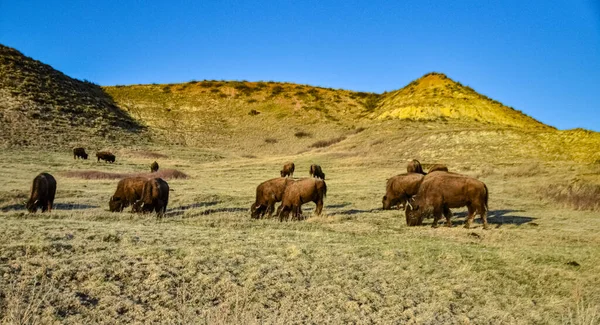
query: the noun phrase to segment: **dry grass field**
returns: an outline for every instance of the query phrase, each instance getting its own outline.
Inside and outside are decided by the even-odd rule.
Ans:
[[[174,147],[116,149],[117,163],[111,164],[74,160],[68,151],[8,150],[0,152],[0,177],[4,183],[0,196],[0,318],[4,324],[164,323],[169,324],[379,323],[386,324],[596,324],[600,319],[600,220],[597,206],[576,203],[594,200],[599,183],[600,164],[563,162],[472,163],[448,165],[455,171],[479,177],[489,185],[492,230],[485,231],[478,222],[473,229],[463,229],[464,210],[455,211],[454,227],[431,229],[431,218],[425,227],[408,228],[400,211],[381,211],[381,199],[387,177],[404,171],[406,160],[376,159],[336,152],[308,152],[295,155],[246,158],[228,151]],[[283,162],[295,160],[298,177],[307,177],[309,164],[318,162],[327,174],[328,194],[323,215],[300,223],[250,219],[249,210],[257,183],[276,176]],[[117,179],[84,179],[76,172],[94,170],[106,173],[145,173],[153,160],[158,160],[162,168],[180,170],[190,178],[169,180],[171,195],[167,217],[160,221],[151,216],[108,212],[108,199],[116,187]],[[47,214],[28,214],[22,205],[34,175],[45,170],[56,176],[58,187],[54,212]],[[576,199],[561,203],[552,199],[557,184],[565,184]],[[314,204],[304,206],[304,213],[310,215]],[[437,162],[422,158],[425,165]]]

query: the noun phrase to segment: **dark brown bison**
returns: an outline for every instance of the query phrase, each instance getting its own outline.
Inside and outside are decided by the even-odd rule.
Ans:
[[[34,178],[33,183],[31,189],[30,197],[26,204],[27,210],[31,213],[36,213],[38,208],[41,208],[42,212],[51,211],[52,209],[56,191],[57,184],[55,178],[51,175],[47,173],[42,173]]]
[[[405,206],[407,201],[416,194],[424,177],[422,174],[414,173],[408,173],[404,174],[400,174],[388,179],[386,186],[386,193],[382,200],[384,210],[390,210],[393,206],[398,205],[398,208]]]
[[[414,173],[425,174],[421,165],[419,161],[415,159],[412,160],[412,161],[408,163],[407,168],[407,173]]]
[[[309,173],[311,177],[319,178],[324,180],[325,179],[325,175],[322,170],[320,166],[315,164],[310,165],[310,169]]]
[[[300,220],[302,216],[302,212],[301,208],[302,204],[313,201],[316,205],[315,214],[320,216],[323,206],[323,200],[326,195],[327,189],[326,183],[322,180],[314,178],[305,178],[288,184],[284,192],[281,205],[278,209],[278,213],[280,221],[287,220],[291,211],[293,214],[293,219]]]
[[[150,166],[151,173],[157,172],[159,168],[159,166],[158,164],[155,160]]]
[[[97,159],[97,161],[103,160],[106,162],[114,163],[115,161],[115,155],[109,152],[98,152],[96,153]]]
[[[251,217],[257,219],[262,218],[266,213],[269,218],[274,211],[274,207],[275,203],[280,202],[282,199],[286,186],[294,181],[286,177],[281,177],[268,180],[258,185],[256,192],[256,198],[255,202],[251,207]]]
[[[293,177],[294,169],[295,171],[295,166],[293,162],[289,162],[284,165],[282,170],[280,172],[281,177],[286,177],[288,176]]]
[[[84,148],[78,147],[79,148],[74,148],[73,151],[74,159],[80,158],[83,159],[88,159],[88,154],[86,153]]]
[[[468,216],[465,224],[465,228],[470,228],[473,219],[476,213],[480,215],[484,225],[484,229],[488,229],[487,217],[488,205],[488,189],[484,183],[474,178],[463,175],[451,173],[436,172],[426,176],[421,183],[419,190],[406,210],[406,219],[409,226],[421,225],[424,217],[432,211],[434,219],[432,227],[436,227],[443,214],[446,218],[446,225],[451,227],[451,221],[452,213],[449,208],[457,208],[465,206],[468,208]]]
[[[145,181],[141,199],[134,204],[133,211],[138,212],[149,213],[155,210],[158,218],[162,218],[166,211],[169,198],[169,186],[167,182],[160,178],[153,178]]]
[[[114,194],[109,201],[109,210],[112,212],[122,212],[124,208],[134,203],[138,200],[141,199],[144,185],[148,178],[142,177],[130,177],[120,180],[118,183],[117,188]]]
[[[446,165],[440,164],[435,164],[428,170],[428,174],[433,172],[438,171],[449,172],[448,168]]]

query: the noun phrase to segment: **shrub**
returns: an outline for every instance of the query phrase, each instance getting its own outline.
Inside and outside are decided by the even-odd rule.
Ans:
[[[294,134],[297,138],[310,137],[312,136],[312,134],[308,132],[303,131],[299,131]]]
[[[188,175],[180,171],[173,169],[162,169],[155,173],[113,173],[98,171],[89,170],[75,171],[70,171],[62,173],[64,177],[75,178],[79,178],[91,180],[110,179],[121,179],[129,177],[145,177],[150,178],[159,177],[165,179],[186,179],[190,177]]]
[[[278,142],[278,140],[274,138],[267,138],[263,141],[265,141],[265,143],[273,144]]]
[[[370,112],[374,111],[377,107],[379,103],[379,96],[375,94],[370,94],[372,95],[369,95],[363,104],[363,107],[364,105],[366,111]]]
[[[252,116],[259,115],[260,113],[260,112],[254,109],[252,109],[248,114]]]
[[[215,93],[220,93],[220,90],[215,88],[214,88],[210,90],[210,92]]]
[[[590,210],[595,211],[600,210],[600,185],[583,183],[576,181],[569,184],[553,184],[548,186],[544,186],[539,189],[539,193],[545,198],[562,206],[576,210]]]
[[[278,85],[277,85],[273,87],[271,91],[271,95],[274,96],[275,96],[283,92],[284,88],[282,86]]]
[[[328,140],[324,140],[318,141],[314,143],[309,146],[311,148],[322,148],[327,147],[340,142],[346,139],[346,137],[344,136],[339,136],[341,137],[333,138]]]
[[[258,101],[255,99],[248,99],[246,102],[250,104],[252,103],[256,103]]]

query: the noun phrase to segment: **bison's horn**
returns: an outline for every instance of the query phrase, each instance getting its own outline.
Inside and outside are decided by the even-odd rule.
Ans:
[[[408,205],[411,209],[412,211],[413,209],[413,208],[409,201],[406,202],[405,211],[406,209],[406,208]]]

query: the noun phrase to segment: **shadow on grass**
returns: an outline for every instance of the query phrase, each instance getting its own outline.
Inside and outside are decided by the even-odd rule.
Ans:
[[[341,215],[352,215],[364,213],[378,213],[384,210],[380,209],[382,208],[378,208],[374,209],[363,210],[357,209],[350,209],[339,211],[332,211],[331,214],[334,215],[334,214]]]
[[[85,204],[67,203],[55,203],[53,206],[53,210],[63,210],[67,211],[72,210],[81,210],[97,208],[100,206],[89,205]],[[0,211],[4,212],[13,211],[17,211],[26,210],[25,204],[15,204],[6,206],[0,208]],[[38,211],[40,210],[38,207]]]
[[[528,223],[538,218],[529,217],[525,216],[517,216],[512,214],[515,213],[525,212],[522,210],[517,210],[505,209],[503,210],[490,210],[488,213],[488,223],[497,225],[496,229],[497,228],[504,224],[509,224],[520,225]],[[452,221],[453,225],[464,225],[465,220],[455,220],[455,218],[465,218],[469,213],[465,211],[463,212],[454,213],[454,217]],[[478,224],[482,224],[481,218],[476,214],[474,221],[474,223]],[[446,220],[443,217],[442,220]]]
[[[222,202],[221,201],[215,200],[216,201],[211,201],[194,203],[177,207],[170,209],[169,210],[166,214],[166,216],[170,217],[182,215],[188,210],[197,208],[213,206],[218,204]]]
[[[344,202],[344,203],[337,204],[325,205],[325,208],[330,209],[343,208],[352,204],[348,202]]]

